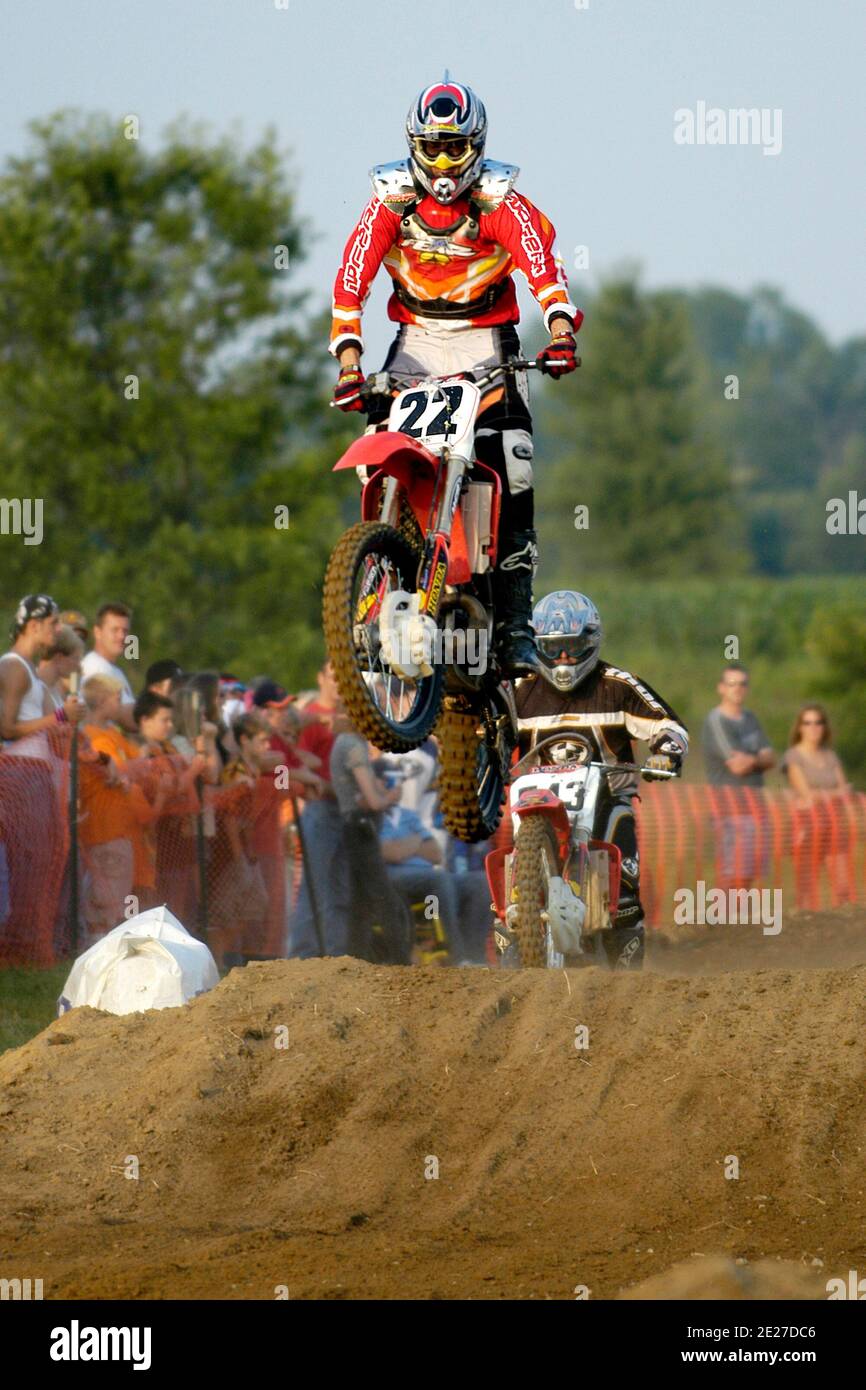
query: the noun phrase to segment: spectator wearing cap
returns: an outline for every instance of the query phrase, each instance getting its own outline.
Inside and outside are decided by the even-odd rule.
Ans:
[[[83,614],[77,610],[65,610],[60,615],[60,620],[61,624],[71,627],[84,644],[86,649],[89,634],[89,630],[87,620]]]
[[[179,664],[174,659],[166,658],[152,663],[148,668],[145,675],[145,689],[152,692],[165,697],[172,696],[176,690],[185,679],[185,674]]]
[[[0,659],[0,733],[8,751],[15,751],[18,755],[43,758],[48,756],[47,743],[38,736],[59,722],[79,723],[83,712],[77,697],[68,695],[60,707],[56,707],[38,673],[38,664],[54,647],[59,626],[59,608],[49,595],[28,595],[19,604],[11,630],[12,646]]]
[[[231,731],[234,721],[242,716],[246,711],[244,696],[246,688],[243,682],[231,673],[221,673],[219,680],[219,697],[221,721]]]
[[[56,708],[37,672],[38,664],[54,646],[59,624],[59,608],[50,595],[31,594],[20,601],[12,622],[10,650],[0,658],[0,737],[3,741],[0,759],[0,839],[9,897],[0,934],[0,963],[50,965],[54,959],[54,899],[62,881],[66,857],[61,828],[64,824],[57,774],[62,767],[53,751],[49,735],[59,724],[80,721],[83,707],[72,695]]]
[[[289,779],[288,789],[291,794],[309,797],[321,795],[326,785],[318,774],[319,758],[306,750],[297,749],[298,721],[290,718],[290,707],[295,699],[283,686],[271,680],[259,682],[253,697],[253,709],[264,718],[270,728],[270,750],[275,757],[270,761],[273,769],[284,766],[288,769]]]
[[[85,651],[85,643],[69,625],[61,624],[58,628],[54,644],[39,663],[38,674],[45,686],[56,708],[62,707],[69,693],[69,686],[72,675],[80,670],[80,664]]]
[[[110,602],[102,605],[97,613],[93,629],[94,648],[84,656],[81,665],[82,680],[97,674],[117,679],[121,682],[122,694],[117,721],[127,732],[135,732],[133,709],[135,698],[125,672],[117,663],[123,657],[131,623],[132,610],[124,603]]]

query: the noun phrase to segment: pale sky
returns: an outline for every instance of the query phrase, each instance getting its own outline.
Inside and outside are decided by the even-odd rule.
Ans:
[[[251,144],[270,123],[299,173],[299,209],[318,229],[300,279],[327,303],[342,246],[369,193],[368,167],[405,156],[404,115],[417,91],[450,67],[452,76],[471,85],[486,103],[490,122],[487,155],[522,166],[518,185],[555,223],[576,300],[619,264],[640,261],[647,286],[718,284],[742,292],[763,281],[775,284],[835,341],[866,332],[862,269],[866,200],[863,172],[866,3],[853,0],[587,0],[440,0],[433,4],[387,0],[0,0],[0,162],[22,149],[27,121],[65,106],[140,117],[144,142],[156,144],[165,125],[182,113],[210,123],[216,133],[235,128]],[[708,107],[781,110],[782,148],[774,158],[755,145],[677,145],[673,139],[675,110]],[[374,366],[390,338],[381,290],[371,297],[367,313],[368,364]],[[573,270],[575,247],[589,247],[590,270]]]

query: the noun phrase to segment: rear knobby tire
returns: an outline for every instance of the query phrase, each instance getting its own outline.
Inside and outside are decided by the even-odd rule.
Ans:
[[[418,692],[409,717],[401,722],[392,721],[379,709],[364,680],[354,637],[354,586],[360,568],[370,554],[384,555],[395,564],[408,591],[414,591],[420,556],[395,529],[380,522],[362,520],[345,532],[332,553],[325,576],[323,595],[323,626],[327,650],[341,697],[354,728],[378,748],[397,753],[407,752],[419,746],[433,730],[441,705],[444,673],[441,667],[435,667],[433,676],[413,682]]]
[[[540,915],[547,907],[547,876],[559,873],[558,847],[555,834],[548,820],[540,815],[530,815],[521,820],[515,840],[512,864],[512,895],[517,904],[517,914],[513,927],[520,967],[546,967],[548,963],[548,928]]]
[[[439,779],[440,805],[445,826],[449,833],[465,843],[474,843],[488,839],[499,826],[506,789],[507,770],[499,765],[496,750],[488,748],[484,741],[484,727],[480,714],[445,708],[435,732],[440,745],[439,760],[440,764]]]

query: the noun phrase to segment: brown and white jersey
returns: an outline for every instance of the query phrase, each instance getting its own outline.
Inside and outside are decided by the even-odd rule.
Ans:
[[[634,761],[633,740],[651,741],[664,732],[671,732],[687,750],[689,733],[675,711],[646,683],[631,673],[601,660],[593,671],[573,691],[557,692],[544,677],[530,676],[517,682],[515,689],[521,756],[530,750],[540,739],[561,729],[575,729],[591,737],[596,747],[599,760],[610,763]],[[610,777],[611,790],[624,792],[636,786],[636,778]]]

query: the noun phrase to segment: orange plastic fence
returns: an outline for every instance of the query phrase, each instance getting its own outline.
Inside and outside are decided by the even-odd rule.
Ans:
[[[795,909],[816,910],[866,900],[866,795],[861,793],[817,795],[805,802],[789,791],[679,784],[645,785],[638,808],[638,829],[642,868],[642,896],[648,920],[652,925],[669,924],[673,918],[674,895],[680,888],[694,889],[697,882],[725,890],[754,887],[779,888]]]
[[[273,775],[241,776],[225,785],[197,785],[181,755],[131,758],[125,762],[106,764],[88,750],[86,738],[78,742],[76,823],[78,848],[75,881],[71,856],[70,756],[73,734],[60,727],[29,751],[15,747],[0,753],[0,965],[49,965],[83,948],[135,912],[164,902],[189,931],[206,938],[219,960],[229,953],[270,956],[284,955],[290,900],[299,887],[300,871],[288,795],[277,788]],[[72,911],[71,894],[77,882],[78,914]]]
[[[285,953],[288,917],[300,885],[301,858],[288,795],[278,790],[271,774],[197,789],[181,756],[134,757],[117,769],[119,782],[79,739],[77,819],[77,877],[73,880],[70,827],[70,729],[57,727],[30,746],[0,752],[0,965],[49,965],[78,951],[136,910],[164,902],[190,931],[204,935],[220,960],[228,954],[275,956]],[[866,900],[866,794],[824,795],[806,803],[788,792],[675,784],[644,784],[636,807],[641,859],[641,892],[649,926],[674,925],[675,895],[680,888],[782,888],[786,906],[813,910]],[[491,845],[511,846],[510,818],[506,816]],[[70,897],[77,883],[78,911],[74,930]]]

